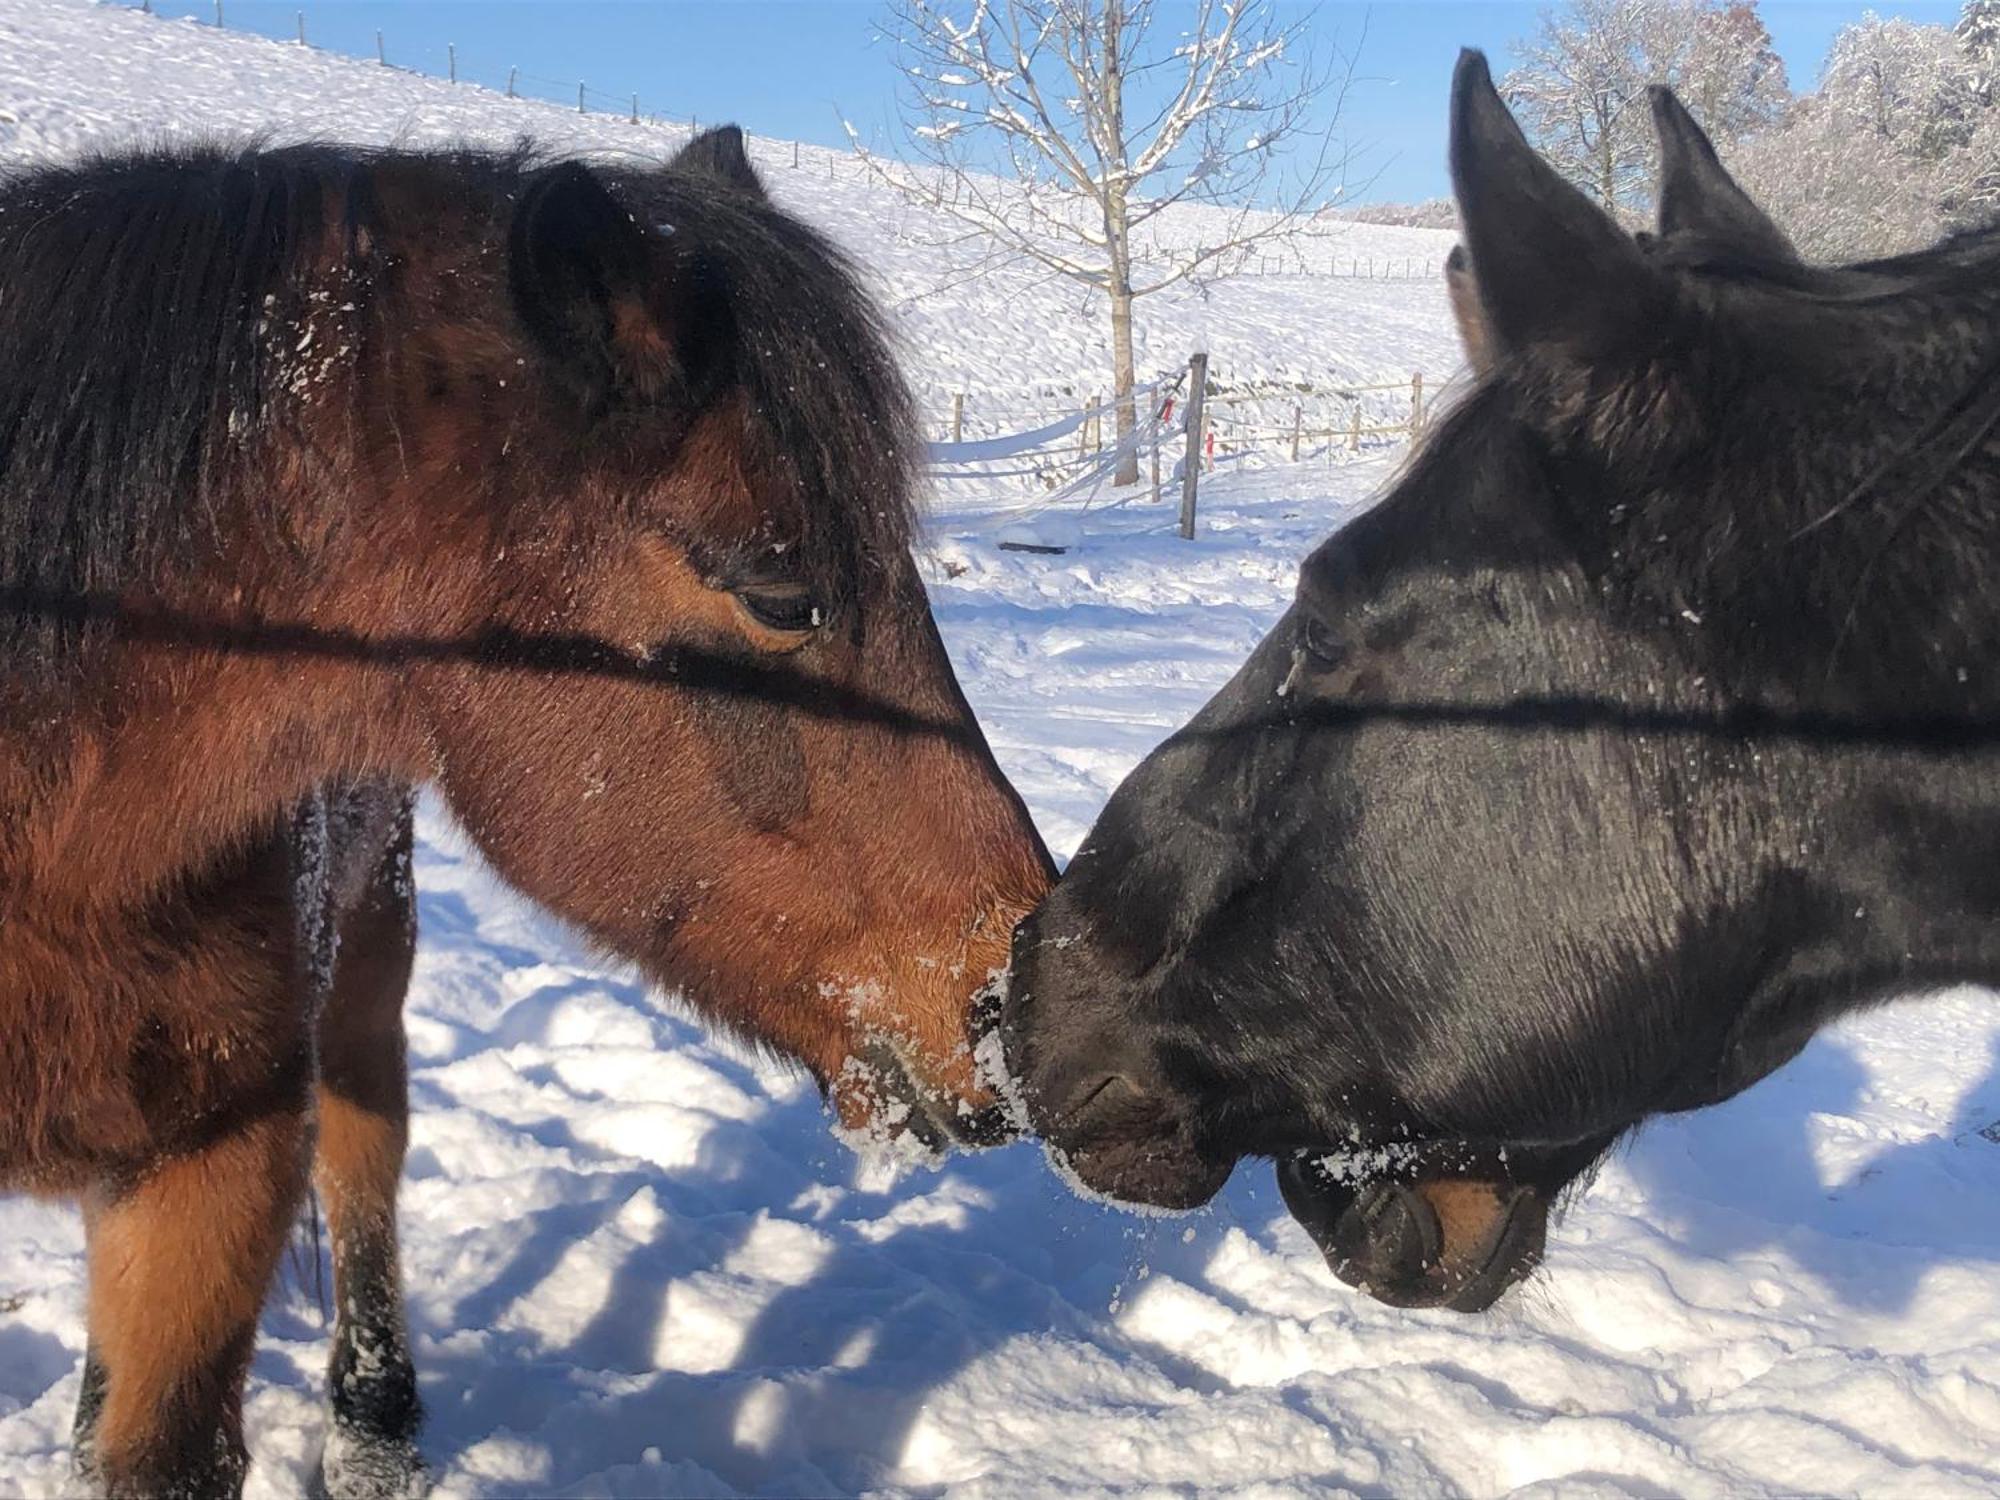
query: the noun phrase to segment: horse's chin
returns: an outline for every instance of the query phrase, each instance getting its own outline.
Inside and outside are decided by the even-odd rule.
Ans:
[[[1278,1183],[1288,1208],[1310,1234],[1337,1278],[1383,1303],[1400,1308],[1437,1308],[1468,1313],[1485,1311],[1539,1266],[1546,1239],[1548,1201],[1539,1191],[1523,1185],[1450,1176],[1411,1183],[1387,1180],[1351,1182],[1327,1176],[1302,1156],[1277,1163]]]

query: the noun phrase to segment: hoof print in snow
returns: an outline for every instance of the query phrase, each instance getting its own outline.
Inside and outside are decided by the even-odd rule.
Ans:
[[[1996,1120],[1979,1129],[1977,1133],[1980,1137],[1994,1144],[2000,1144],[2000,1120]]]

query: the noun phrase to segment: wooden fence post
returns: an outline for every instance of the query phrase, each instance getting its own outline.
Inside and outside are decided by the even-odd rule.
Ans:
[[[1157,407],[1153,418],[1154,426],[1154,434],[1150,449],[1150,471],[1152,504],[1158,505],[1161,499],[1160,449],[1165,432]]]
[[[636,126],[639,122],[639,101],[637,93],[632,96],[632,101],[630,123]]]
[[[298,44],[302,47],[307,46],[305,20],[303,11],[296,12]]]
[[[1192,540],[1195,535],[1198,478],[1200,469],[1202,436],[1205,425],[1205,393],[1208,359],[1207,352],[1196,352],[1191,356],[1189,368],[1190,378],[1187,414],[1187,433],[1179,533],[1182,538]]]
[[[579,114],[583,114],[587,113],[585,98],[585,86],[584,82],[580,81],[578,91],[578,102]]]
[[[800,157],[799,142],[795,139],[792,143],[792,164],[793,169],[798,169],[800,165]]]
[[[1294,412],[1294,426],[1291,440],[1290,459],[1295,465],[1299,460],[1300,452],[1302,421],[1302,403],[1295,403]]]
[[[516,96],[516,84],[518,72],[518,67],[510,67],[507,89],[507,97],[512,98]]]
[[[952,429],[952,442],[956,444],[963,441],[964,392],[954,393],[953,400]]]
[[[1412,385],[1412,405],[1410,423],[1410,435],[1413,441],[1421,432],[1423,416],[1423,377],[1420,371],[1413,374]]]
[[[382,31],[378,29],[376,35],[378,54],[378,64],[386,67],[386,50]]]
[[[1349,434],[1348,448],[1351,453],[1359,450],[1361,436],[1361,405],[1357,397],[1352,410],[1352,422]]]
[[[215,26],[221,29],[224,25],[224,13],[222,0],[215,0],[214,6],[215,16]]]
[[[447,43],[448,57],[448,81],[455,85],[456,81],[456,69],[455,44]]]

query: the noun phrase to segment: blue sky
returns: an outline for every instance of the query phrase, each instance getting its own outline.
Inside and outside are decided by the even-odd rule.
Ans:
[[[627,107],[636,91],[642,110],[713,122],[732,118],[757,134],[842,146],[841,115],[884,142],[891,138],[895,81],[886,47],[877,39],[881,8],[874,0],[223,0],[225,25],[282,37],[294,37],[301,8],[313,44],[373,58],[379,29],[391,62],[443,76],[449,44],[456,46],[460,77],[504,87],[510,67],[520,68],[524,90],[574,100],[577,81],[590,85],[593,107]],[[1444,116],[1451,64],[1460,45],[1483,46],[1502,69],[1511,43],[1533,32],[1539,5],[1508,0],[1324,0],[1316,6],[1281,4],[1287,16],[1308,14],[1317,44],[1360,49],[1341,127],[1362,151],[1355,177],[1367,199],[1410,200],[1444,193]],[[1796,87],[1813,81],[1835,31],[1870,7],[1841,0],[1765,0],[1761,8]],[[1957,15],[1956,0],[1877,0],[1874,10],[1947,23]],[[213,20],[214,0],[156,0],[155,10]]]

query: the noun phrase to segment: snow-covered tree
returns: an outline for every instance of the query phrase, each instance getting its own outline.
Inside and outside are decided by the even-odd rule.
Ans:
[[[1909,250],[1934,241],[1944,230],[1934,170],[1910,157],[1892,137],[1859,128],[1849,114],[1832,101],[1817,95],[1800,99],[1780,127],[1751,138],[1732,151],[1728,165],[1747,192],[1783,228],[1805,259],[1826,263],[1848,262]]]
[[[1415,202],[1372,203],[1338,211],[1339,217],[1347,222],[1365,224],[1458,231],[1461,225],[1456,200],[1447,196]]]
[[[1839,31],[1828,54],[1819,96],[1850,123],[1896,142],[1908,155],[1933,163],[1968,139],[1976,106],[1970,66],[1950,29],[1870,13]]]
[[[1790,97],[1785,72],[1753,0],[1570,0],[1560,9],[1543,10],[1536,35],[1516,47],[1521,61],[1503,80],[1503,90],[1536,145],[1556,167],[1613,211],[1635,211],[1651,196],[1655,145],[1645,89],[1652,83],[1670,83],[1720,146],[1726,147],[1779,117]]]
[[[2000,214],[2000,0],[1967,0],[1954,32],[1966,67],[1967,87],[1977,107],[1977,118],[1965,145],[1965,158],[1955,186],[1959,197],[1952,211],[1961,222],[1987,222]]]
[[[1268,0],[1195,0],[1160,10],[1153,0],[892,0],[887,30],[906,84],[902,121],[911,153],[931,169],[927,182],[855,144],[876,175],[1019,255],[1104,294],[1109,312],[1118,437],[1125,440],[1136,426],[1132,317],[1134,300],[1179,282],[1236,268],[1261,244],[1299,232],[1318,218],[1345,165],[1332,134],[1352,59],[1316,60],[1305,49],[1303,20],[1282,21]],[[1221,208],[1210,229],[1193,241],[1154,232],[1165,208],[1192,200]],[[1127,447],[1116,482],[1136,482],[1138,456]]]
[[[1954,33],[1969,70],[1972,86],[1982,104],[1990,107],[2000,103],[2000,0],[1966,0]]]
[[[1740,177],[1810,258],[1847,260],[1910,250],[1929,243],[1951,228],[1989,220],[2000,210],[2000,96],[1993,88],[1994,43],[2000,30],[2000,2],[1972,0],[1955,29],[1869,14],[1840,30],[1832,44],[1817,93],[1799,101],[1778,127],[1744,145],[1736,161]]]

